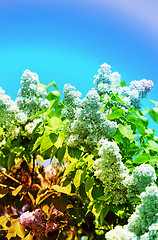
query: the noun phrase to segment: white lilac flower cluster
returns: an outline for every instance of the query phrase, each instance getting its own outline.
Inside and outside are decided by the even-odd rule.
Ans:
[[[117,226],[112,230],[106,233],[105,238],[106,236],[106,240],[137,240],[137,238],[135,234],[129,231],[126,225],[125,226],[121,227],[123,226]]]
[[[112,93],[117,93],[119,97],[124,103],[124,104],[120,102],[110,103],[119,107],[120,107],[129,108],[127,107],[133,106],[137,109],[141,108],[141,104],[140,99],[146,97],[147,93],[151,90],[153,86],[153,82],[150,80],[143,79],[139,81],[132,81],[129,87],[121,87],[120,82],[120,74],[116,72],[112,73],[111,72],[111,66],[105,63],[101,65],[97,75],[94,76],[94,83],[97,91],[99,95],[105,94],[104,95],[104,99],[102,100],[106,103],[108,100],[108,96]]]
[[[64,96],[63,103],[68,107],[64,109],[63,110],[63,115],[68,119],[73,119],[75,114],[76,109],[80,107],[81,105],[81,92],[77,91],[76,92],[76,88],[70,84],[65,84],[64,86],[64,90],[63,92]]]
[[[95,169],[94,174],[99,180],[103,182],[104,192],[105,196],[107,196],[111,194],[111,199],[110,197],[109,201],[116,205],[123,204],[127,200],[126,196],[127,192],[127,188],[126,187],[123,183],[124,179],[128,176],[129,172],[129,169],[125,167],[122,161],[121,160],[121,156],[119,152],[119,148],[115,142],[110,142],[107,140],[101,140],[99,143],[101,146],[99,153],[100,158],[94,161],[93,165],[94,171]]]
[[[150,80],[143,79],[139,81],[133,81],[130,83],[130,87],[133,89],[137,90],[139,94],[140,99],[141,98],[145,98],[148,92],[152,89],[154,84],[152,84],[154,83]]]
[[[10,123],[12,121],[11,116],[17,112],[18,112],[18,110],[16,104],[11,100],[9,96],[5,94],[5,92],[0,86],[0,113],[1,123],[4,124],[8,124],[9,126],[8,122]]]
[[[0,146],[4,145],[6,137],[7,138],[14,139],[23,131],[28,135],[32,134],[32,133],[34,129],[41,120],[42,119],[29,120],[29,117],[37,113],[43,109],[47,109],[49,107],[49,103],[47,99],[43,99],[46,95],[47,94],[45,90],[39,87],[38,86],[39,82],[38,75],[29,71],[30,70],[27,70],[23,73],[21,83],[23,86],[19,91],[19,95],[22,97],[18,97],[15,102],[11,100],[9,96],[5,94],[5,92],[0,86],[0,120],[4,133],[1,137],[1,141]]]
[[[139,195],[144,191],[147,186],[151,186],[155,184],[157,178],[156,176],[155,169],[149,164],[141,164],[141,165],[136,167],[133,171],[131,176],[126,177],[125,181],[124,179],[124,184],[127,186],[128,190],[127,197],[130,201],[135,202],[133,201],[137,200],[137,195]]]
[[[87,93],[86,97],[81,100],[81,93],[74,87],[69,84],[64,84],[64,95],[63,102],[66,107],[62,110],[62,114],[67,120],[67,128],[66,132],[67,138],[65,142],[68,146],[73,147],[77,147],[81,145],[90,150],[97,146],[98,141],[104,138],[112,139],[113,135],[118,127],[115,121],[111,121],[106,119],[106,115],[109,114],[108,109],[106,109],[101,113],[102,104],[109,103],[111,107],[115,105],[124,109],[124,110],[128,110],[129,107],[133,106],[138,110],[141,106],[140,99],[151,89],[153,85],[152,81],[144,80],[138,81],[141,87],[137,88],[132,81],[130,87],[122,87],[120,83],[120,74],[116,72],[111,73],[111,66],[105,63],[100,66],[100,68],[98,71],[98,75],[94,75],[94,82],[95,88],[93,88]],[[121,101],[112,101],[111,98],[113,93],[117,95]]]
[[[16,100],[17,105],[19,109],[23,111],[28,117],[32,116],[44,109],[46,109],[49,107],[49,103],[47,99],[44,99],[44,98],[47,94],[46,90],[39,87],[39,82],[38,75],[35,73],[30,72],[29,70],[25,70],[22,76],[21,81],[22,87],[23,88],[19,89],[18,95],[21,95]]]
[[[47,216],[45,212],[41,209],[36,209],[35,211],[31,212],[28,211],[23,213],[20,217],[20,224],[30,228],[33,232],[36,235],[40,235],[45,234],[46,238],[47,237],[49,232],[52,232],[58,229],[59,229],[60,223],[60,218],[64,216],[64,214],[58,210],[54,208],[51,214],[51,216],[48,221],[47,218]]]
[[[94,171],[94,175],[103,183],[105,196],[111,194],[111,198],[109,199],[113,204],[118,205],[125,203],[128,200],[132,202],[139,201],[137,196],[141,194],[145,190],[147,186],[154,186],[157,178],[156,176],[155,169],[149,164],[142,164],[134,169],[131,175],[129,175],[129,168],[125,167],[121,159],[122,158],[119,152],[119,148],[115,142],[111,142],[106,139],[102,139],[104,140],[99,141],[98,145],[101,146],[99,151],[99,155],[101,158],[95,160],[93,164]]]
[[[64,86],[64,98],[63,102],[68,108],[63,109],[62,115],[67,118],[67,123],[68,127],[66,131],[67,137],[66,144],[71,147],[76,147],[81,145],[89,149],[93,149],[97,144],[100,139],[105,138],[111,138],[115,132],[118,126],[117,123],[111,121],[106,118],[106,114],[100,112],[102,105],[100,101],[100,97],[95,89],[91,89],[86,96],[86,97],[81,100],[80,97],[81,96],[79,92],[76,93],[75,89],[69,84]]]
[[[20,131],[20,126],[17,126],[16,122],[15,117],[19,112],[19,110],[15,102],[11,100],[9,96],[5,94],[5,91],[0,88],[0,122],[3,127],[4,132],[6,133],[6,137],[10,137],[12,139],[18,136],[18,135]],[[5,142],[3,138],[3,136],[1,136],[2,143]]]
[[[109,94],[109,92],[114,90],[115,94],[117,92],[117,88],[119,88],[120,84],[120,79],[121,77],[119,73],[117,72],[111,73],[111,69],[110,71],[111,66],[105,63],[101,65],[99,70],[98,71],[98,75],[95,75],[94,78],[94,84],[96,88],[99,95],[106,94],[106,93]]]
[[[140,236],[148,232],[149,228],[153,223],[157,223],[158,219],[158,187],[156,186],[149,186],[151,187],[146,187],[146,191],[141,193],[140,196],[141,200],[141,204],[137,206],[135,211],[131,216],[128,221],[128,227],[129,231],[133,232],[138,236]]]
[[[155,184],[154,186],[146,187],[146,188],[145,192],[142,192],[140,196],[141,200],[141,204],[137,206],[135,211],[130,217],[128,220],[128,224],[126,226],[122,227],[118,227],[118,226],[113,230],[109,231],[105,236],[107,240],[115,240],[119,239],[117,236],[121,236],[123,238],[119,238],[123,240],[127,240],[131,239],[129,237],[132,232],[133,236],[133,239],[142,240],[151,240],[158,239],[158,188]],[[114,234],[117,232],[117,235]]]
[[[126,108],[128,108],[132,106],[133,106],[137,109],[139,109],[141,106],[141,104],[139,96],[139,92],[135,89],[132,90],[128,87],[127,87],[123,86],[125,87],[120,87],[119,92],[118,90],[118,95],[125,104],[118,103],[121,105]]]

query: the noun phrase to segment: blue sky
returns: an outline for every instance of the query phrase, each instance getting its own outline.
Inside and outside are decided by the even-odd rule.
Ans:
[[[156,0],[90,0],[78,0],[74,1],[68,0],[38,0],[22,0],[24,1],[16,0],[12,1],[6,0],[1,0],[0,5],[0,85],[14,100],[17,96],[17,92],[20,87],[20,79],[24,70],[28,69],[38,74],[41,83],[46,84],[52,81],[56,82],[62,92],[64,84],[69,82],[73,85],[85,95],[89,89],[93,87],[93,77],[97,72],[100,65],[105,62],[111,65],[113,71],[117,71],[122,75],[122,80],[126,81],[127,85],[133,80],[139,80],[143,78],[154,80],[154,88],[148,96],[148,98],[157,101],[158,83],[157,65],[158,63],[158,18],[157,14],[158,8],[158,4]],[[150,103],[145,100],[145,104],[147,107]]]

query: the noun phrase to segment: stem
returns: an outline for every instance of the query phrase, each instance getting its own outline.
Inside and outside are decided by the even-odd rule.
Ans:
[[[33,166],[31,176],[31,185],[33,185],[33,180],[35,168],[35,163],[36,157],[34,153],[33,154]]]
[[[1,171],[1,175],[2,174],[7,177],[19,184],[21,184],[18,180],[11,176]]]
[[[1,184],[0,183],[0,187],[3,187],[8,188],[12,190],[15,190],[15,188],[7,185]]]

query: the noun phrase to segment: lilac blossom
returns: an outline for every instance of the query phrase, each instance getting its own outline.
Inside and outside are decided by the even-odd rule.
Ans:
[[[132,89],[136,89],[139,93],[139,97],[141,98],[145,98],[148,92],[152,89],[154,85],[152,81],[150,80],[143,79],[139,81],[135,81],[137,80],[131,82],[130,85],[130,86]]]

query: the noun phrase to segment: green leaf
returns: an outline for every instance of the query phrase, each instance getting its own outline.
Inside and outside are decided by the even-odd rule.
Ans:
[[[3,133],[3,129],[4,128],[0,127],[0,135],[4,134]]]
[[[133,130],[132,130],[130,125],[124,126],[121,124],[119,124],[119,130],[121,134],[131,140],[135,138],[136,137],[138,136],[134,134],[133,135]]]
[[[50,133],[48,136],[44,135],[41,143],[40,149],[40,153],[43,153],[44,152],[54,145],[55,142],[57,141],[58,137],[55,133]]]
[[[143,109],[142,113],[144,116],[149,112],[149,108],[147,107],[144,109]]]
[[[142,119],[138,119],[137,117],[129,115],[127,118],[127,120],[131,122],[133,124],[134,124],[138,131],[141,135],[145,135],[145,127],[142,121]]]
[[[59,117],[61,117],[61,112],[65,105],[63,103],[59,103],[56,107],[55,105],[55,111],[54,116]]]
[[[52,84],[59,92],[59,89],[56,84],[54,80],[52,83]]]
[[[46,87],[45,85],[45,89],[48,89],[52,86],[58,90],[59,92],[59,89],[56,84],[54,80],[53,82],[49,83]]]
[[[94,177],[92,176],[93,177],[88,176],[86,180],[85,186],[85,190],[87,194],[88,195],[89,195],[89,192],[92,191],[93,186],[94,182]],[[88,196],[88,197],[89,197],[90,196]]]
[[[141,120],[143,124],[145,127],[146,129],[148,126],[149,120],[146,118],[141,118]]]
[[[84,161],[88,163],[88,169],[90,169],[90,166],[91,168],[94,162],[94,158],[93,160],[94,156],[95,155],[88,155],[85,159],[84,157]]]
[[[103,186],[95,186],[94,184],[92,191],[92,197],[97,200],[99,197],[103,196],[104,192],[104,190]]]
[[[114,136],[114,140],[118,143],[122,142],[122,138],[120,133],[118,131]]]
[[[40,88],[46,89],[48,87],[46,85],[39,83],[38,86]]]
[[[19,147],[20,146],[11,148],[11,152],[16,154],[16,156],[20,156],[20,155],[25,149],[25,148],[21,146]]]
[[[126,213],[125,212],[125,208],[122,206],[117,205],[119,206],[117,206],[113,205],[112,204],[110,208],[111,210],[112,211],[118,216],[122,219]]]
[[[36,114],[28,118],[31,119],[36,118],[40,116],[41,115],[42,115],[47,111],[44,109],[42,110]]]
[[[21,185],[17,187],[12,193],[13,196],[17,196],[18,193],[22,190],[23,186]]]
[[[100,215],[102,208],[102,203],[100,202],[95,202],[93,205],[92,213],[95,215],[96,219],[98,219]]]
[[[51,118],[47,118],[48,122],[48,126],[52,128],[52,132],[53,131],[59,128],[63,128],[63,122],[61,121],[62,120],[57,117],[53,117]]]
[[[150,100],[151,103],[155,104],[155,108],[156,107],[158,106],[158,102],[154,101],[155,100]]]
[[[121,81],[120,83],[121,87],[127,86],[126,85],[125,81]]]
[[[66,151],[66,147],[62,146],[62,147],[58,149],[57,153],[57,157],[60,163],[63,159]]]
[[[154,133],[153,129],[148,128],[148,129],[145,130],[145,132],[149,135],[153,135]]]
[[[112,120],[116,119],[122,116],[124,112],[122,109],[119,109],[115,111],[109,115],[106,116],[107,119]]]
[[[158,156],[151,156],[151,158],[149,162],[152,166],[157,165],[158,163]]]
[[[16,165],[15,164],[14,160],[15,158],[15,154],[11,152],[9,155],[8,160],[8,170],[10,170],[12,166]]]
[[[158,108],[156,107],[152,109],[149,111],[150,118],[151,117],[158,125]]]
[[[144,136],[146,132],[145,133],[145,129],[144,125],[140,119],[137,119],[136,123],[135,121],[135,125],[139,133]]]
[[[99,218],[100,224],[103,225],[104,219],[107,215],[110,209],[110,206],[108,205],[105,206],[107,207],[102,208],[101,211]]]
[[[124,164],[127,168],[133,168],[133,164],[131,160],[127,160]]]
[[[86,172],[80,169],[79,168],[76,172],[75,176],[73,180],[75,187],[78,188],[82,183],[85,179]]]
[[[68,147],[68,153],[71,158],[75,158],[79,159],[81,155],[81,151],[77,148],[74,148]]]
[[[48,101],[52,101],[55,100],[57,104],[58,100],[59,102],[60,97],[60,93],[57,91],[51,91],[53,92],[49,92],[47,96],[45,97]]]
[[[143,153],[141,154],[133,160],[133,163],[140,164],[148,162],[150,159],[150,155],[147,153]]]
[[[78,162],[76,159],[75,161],[71,162],[66,168],[64,172],[64,176],[66,176],[71,172],[73,171],[76,166]]]
[[[110,192],[107,196],[103,195],[105,196],[101,196],[96,199],[99,201],[106,201],[112,196],[112,192]]]
[[[155,141],[151,140],[148,141],[149,145],[148,149],[155,150],[153,151],[158,151],[158,145]]]
[[[0,153],[0,166],[6,168],[7,168],[7,162],[5,156]]]
[[[40,145],[43,139],[43,136],[42,136],[40,137],[36,140],[36,141],[33,146],[32,152],[37,149]]]

